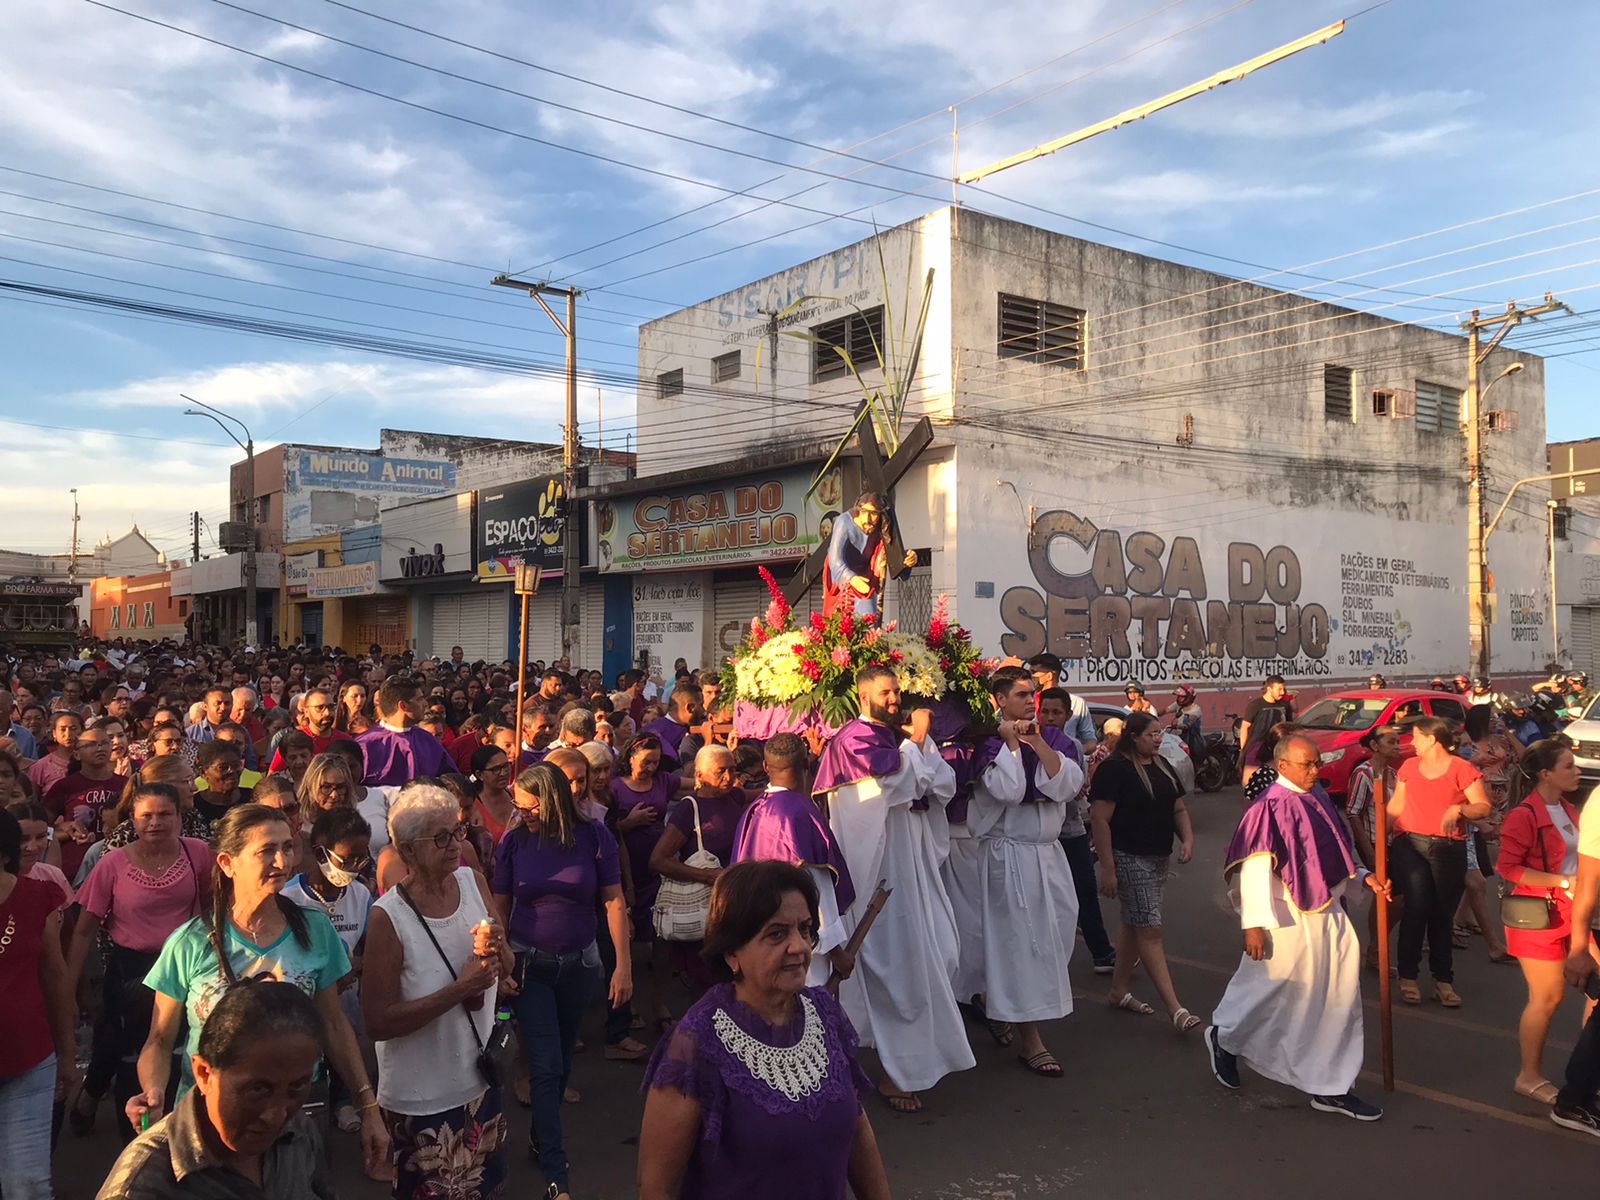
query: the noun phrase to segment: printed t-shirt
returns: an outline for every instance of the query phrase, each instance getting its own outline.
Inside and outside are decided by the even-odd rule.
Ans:
[[[288,926],[272,944],[263,948],[250,941],[230,920],[225,948],[237,978],[264,977],[292,983],[311,996],[338,983],[351,969],[350,959],[331,921],[320,911],[304,912],[310,944],[303,947]],[[193,1084],[188,1060],[197,1051],[200,1034],[206,1019],[229,986],[219,967],[204,920],[196,918],[177,929],[166,942],[144,981],[149,988],[182,1004],[187,1018],[187,1038],[182,1060],[184,1090]]]
[[[1398,771],[1397,786],[1405,787],[1404,808],[1394,821],[1395,831],[1430,836],[1448,836],[1460,841],[1465,839],[1464,822],[1459,822],[1456,830],[1447,834],[1443,828],[1443,816],[1446,809],[1454,805],[1465,803],[1464,790],[1481,779],[1481,773],[1472,765],[1459,757],[1451,756],[1447,761],[1446,771],[1436,779],[1428,779],[1421,772],[1419,759],[1413,758],[1403,763]]]
[[[101,814],[105,808],[116,806],[127,782],[124,776],[114,774],[103,780],[90,779],[79,771],[61,778],[44,793],[42,803],[53,818],[75,821],[79,808],[88,807],[92,813],[92,820],[85,826],[93,839],[102,837]],[[74,875],[81,863],[89,845],[66,839],[61,842],[62,869],[65,874]]]
[[[598,889],[621,884],[618,844],[604,825],[587,820],[578,825],[573,850],[563,850],[555,840],[542,841],[536,832],[517,828],[502,839],[495,849],[492,893],[513,898],[509,934],[514,944],[560,955],[584,949],[595,939]]]
[[[205,842],[182,837],[180,854],[161,876],[153,878],[136,866],[125,848],[109,850],[93,868],[77,896],[82,908],[105,921],[108,913],[107,932],[115,944],[129,949],[153,953],[160,950],[172,932],[203,911],[210,898],[212,852]]]
[[[297,875],[284,886],[282,894],[303,909],[328,915],[348,954],[353,955],[366,931],[369,913],[373,903],[372,894],[360,880],[352,881],[330,907],[310,890],[303,873]]]

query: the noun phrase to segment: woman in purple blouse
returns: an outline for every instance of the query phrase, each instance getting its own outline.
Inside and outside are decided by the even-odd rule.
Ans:
[[[512,1001],[528,1060],[533,1118],[529,1150],[546,1178],[549,1197],[569,1195],[569,1170],[561,1122],[562,1097],[570,1074],[581,1022],[601,973],[597,944],[597,903],[603,905],[610,934],[620,949],[608,991],[612,1005],[624,1003],[632,992],[631,964],[627,949],[627,912],[623,904],[616,842],[602,823],[591,821],[579,811],[564,773],[544,762],[525,769],[516,779],[513,795],[519,818],[496,847],[491,888],[497,913],[516,956],[516,980],[520,990]]]
[[[857,1035],[837,1002],[825,989],[804,986],[818,927],[818,894],[805,870],[777,861],[748,861],[726,869],[714,885],[704,953],[720,982],[697,1002],[658,1047],[646,1073],[647,1096],[639,1149],[640,1200],[739,1200],[758,1195],[765,1200],[845,1200],[847,1189],[860,1200],[889,1200],[885,1167],[861,1100],[873,1087],[856,1063]]]
[[[666,826],[651,855],[650,869],[660,878],[712,886],[723,869],[732,862],[737,829],[748,800],[736,779],[732,751],[715,744],[700,748],[693,761],[695,785],[693,793],[672,807]],[[702,958],[702,940],[670,942],[669,960],[697,1000],[715,981]],[[692,866],[685,862],[701,848],[717,858],[720,867]]]
[[[678,774],[660,770],[662,751],[660,737],[642,732],[623,747],[611,786],[614,803],[615,827],[626,848],[631,871],[633,892],[631,913],[634,941],[650,945],[651,1002],[658,1031],[671,1027],[672,1015],[666,999],[671,982],[671,967],[668,955],[656,948],[652,914],[661,878],[650,866],[652,853],[665,830],[669,806],[683,785]]]

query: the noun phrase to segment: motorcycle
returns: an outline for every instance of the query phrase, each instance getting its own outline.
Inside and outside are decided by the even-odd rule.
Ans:
[[[1195,763],[1195,784],[1199,791],[1206,793],[1214,792],[1222,788],[1236,775],[1239,751],[1237,734],[1240,718],[1235,714],[1229,713],[1230,727],[1226,733],[1220,732],[1204,735],[1205,747]]]

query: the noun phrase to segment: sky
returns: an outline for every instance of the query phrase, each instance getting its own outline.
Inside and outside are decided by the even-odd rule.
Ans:
[[[580,432],[586,444],[629,445],[637,325],[948,203],[951,105],[957,105],[962,165],[990,161],[1101,119],[1348,16],[1343,35],[1225,88],[961,192],[964,205],[1244,278],[1304,265],[1386,316],[1491,308],[1555,291],[1580,314],[1530,336],[1547,359],[1547,430],[1551,441],[1600,435],[1594,397],[1600,374],[1600,189],[1588,78],[1600,39],[1600,6],[1573,0],[1513,6],[1477,0],[1392,0],[1357,15],[1362,0],[1017,0],[997,7],[944,0],[814,0],[800,20],[789,7],[717,0],[662,4],[529,5],[503,0],[18,0],[0,7],[0,549],[65,551],[76,486],[87,544],[137,523],[164,552],[186,558],[191,510],[213,530],[225,512],[227,464],[241,456],[214,423],[183,415],[183,393],[239,416],[260,448],[284,440],[375,449],[380,427],[559,441],[561,338],[528,298],[487,283],[499,271],[580,287]]]

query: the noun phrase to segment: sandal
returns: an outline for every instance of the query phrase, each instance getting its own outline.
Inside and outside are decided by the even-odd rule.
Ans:
[[[1462,999],[1450,983],[1435,982],[1433,998],[1444,1007],[1453,1009],[1461,1007]]]
[[[1454,948],[1463,949],[1468,948],[1470,944],[1470,934],[1466,927],[1459,925],[1454,925],[1452,932],[1452,944]]]
[[[1185,1008],[1180,1008],[1172,1016],[1172,1020],[1176,1033],[1183,1034],[1201,1024],[1200,1018]]]
[[[910,1115],[923,1111],[923,1106],[919,1097],[914,1093],[898,1092],[885,1092],[880,1085],[878,1095],[893,1112],[904,1115]]]
[[[619,1042],[605,1046],[603,1056],[606,1060],[619,1061],[636,1061],[646,1056],[649,1052],[649,1048],[644,1044],[631,1037],[626,1037]]]
[[[1018,1055],[1018,1060],[1029,1070],[1038,1075],[1049,1078],[1062,1078],[1064,1073],[1060,1063],[1049,1050],[1043,1050],[1031,1056]]]
[[[984,1018],[985,1024],[991,1036],[999,1047],[1007,1047],[1012,1044],[1014,1037],[1014,1028],[1012,1023]]]
[[[1113,996],[1108,997],[1111,1008],[1127,1011],[1139,1015],[1153,1015],[1154,1011],[1153,1007],[1137,999],[1132,993],[1128,992],[1123,994],[1120,998]]]
[[[1514,1091],[1518,1095],[1544,1105],[1553,1105],[1558,1097],[1559,1091],[1555,1084],[1546,1079],[1530,1089],[1520,1084],[1514,1085]]]
[[[1421,1001],[1420,989],[1416,980],[1400,978],[1397,982],[1401,1000],[1408,1005],[1420,1005]]]

